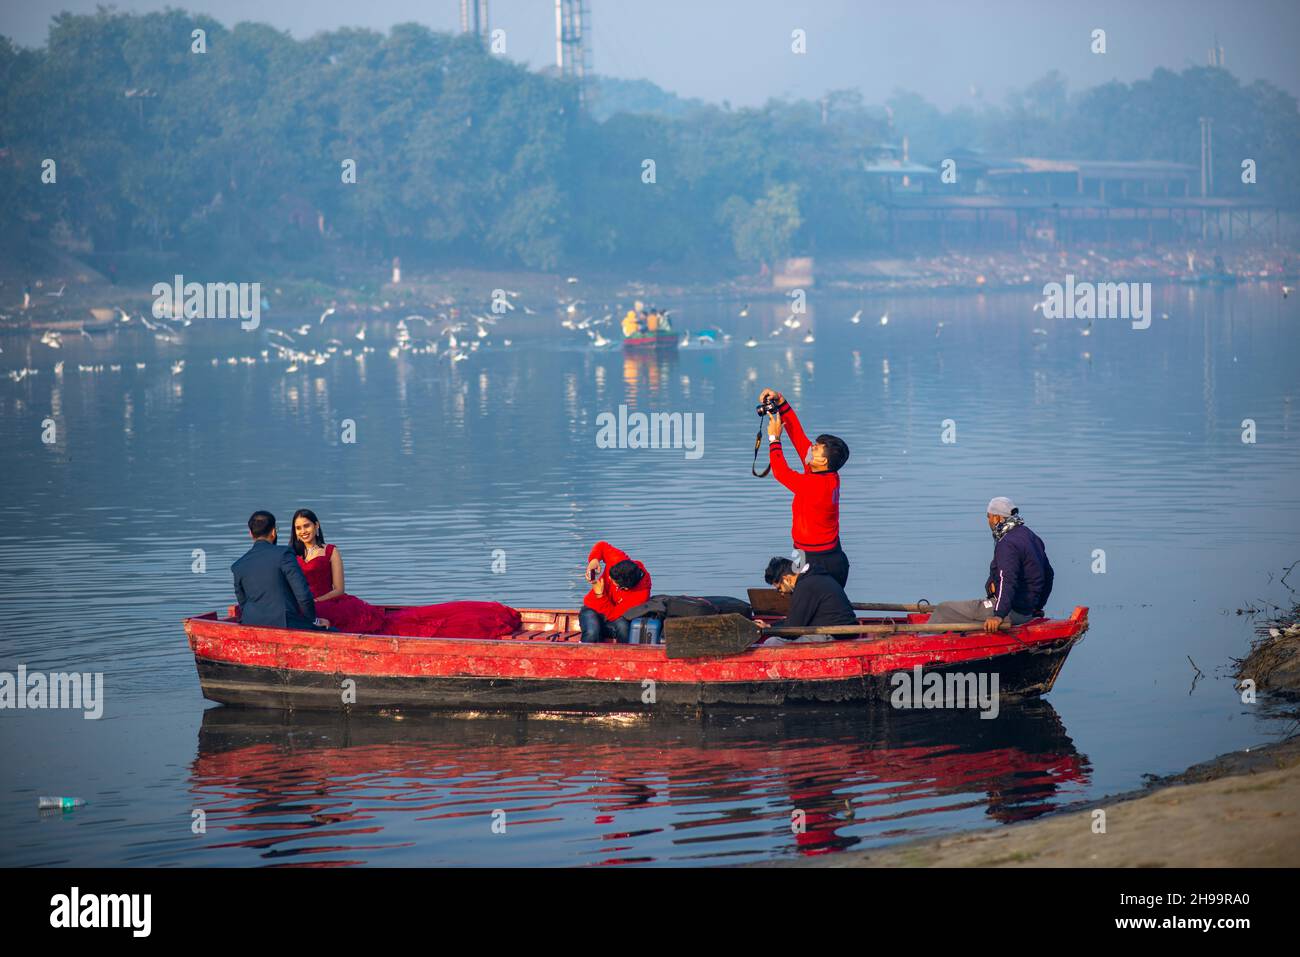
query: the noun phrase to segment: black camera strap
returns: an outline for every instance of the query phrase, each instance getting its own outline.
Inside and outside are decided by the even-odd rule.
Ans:
[[[754,447],[754,459],[751,468],[751,473],[756,477],[762,478],[767,476],[771,469],[770,459],[764,470],[761,472],[756,471],[757,459],[761,447],[764,428],[764,413],[760,410],[759,414],[760,418],[760,425],[756,437]]]

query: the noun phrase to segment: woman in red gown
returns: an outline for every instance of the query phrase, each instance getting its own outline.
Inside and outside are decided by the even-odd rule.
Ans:
[[[494,638],[507,636],[522,627],[520,612],[499,603],[474,601],[450,602],[385,610],[346,593],[343,562],[335,545],[325,543],[318,518],[311,509],[299,509],[293,516],[293,548],[315,601],[318,616],[327,620],[332,628],[348,633],[393,635],[407,637]]]
[[[335,545],[326,545],[316,515],[310,509],[299,509],[293,516],[293,549],[314,598],[318,616],[328,620],[331,627],[343,632],[367,634],[384,631],[385,610],[346,593],[343,561]]]

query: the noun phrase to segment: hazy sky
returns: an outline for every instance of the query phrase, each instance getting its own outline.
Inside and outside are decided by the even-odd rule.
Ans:
[[[778,96],[814,98],[829,89],[859,87],[869,102],[882,102],[896,87],[913,90],[946,108],[983,99],[1001,103],[1007,90],[1023,86],[1056,67],[1076,90],[1112,79],[1129,80],[1147,76],[1157,65],[1175,69],[1204,64],[1216,32],[1231,70],[1246,81],[1263,77],[1299,96],[1300,0],[988,0],[907,0],[883,3],[872,0],[590,0],[592,59],[596,72],[626,78],[645,78],[681,95],[750,106]],[[170,5],[210,14],[229,26],[244,19],[266,22],[300,37],[342,26],[361,26],[384,31],[398,22],[416,21],[444,31],[459,28],[459,0],[174,0]],[[491,24],[506,31],[507,55],[536,67],[554,62],[554,0],[491,0]],[[56,11],[94,12],[97,0],[0,0],[0,32],[25,45],[41,45]],[[158,10],[170,4],[148,0],[119,0],[116,8],[128,11]],[[1099,56],[1088,49],[1093,28],[1106,29],[1108,52]],[[807,54],[791,53],[791,30],[806,30]]]

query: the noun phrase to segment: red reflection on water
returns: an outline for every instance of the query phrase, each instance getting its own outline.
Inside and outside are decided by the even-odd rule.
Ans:
[[[804,713],[696,724],[425,716],[394,719],[293,716],[221,708],[206,710],[190,784],[206,814],[209,833],[257,833],[257,837],[207,844],[212,851],[251,850],[270,862],[286,856],[346,853],[349,863],[641,863],[828,853],[869,840],[877,843],[976,823],[985,816],[1004,823],[1025,820],[1061,804],[1062,792],[1079,794],[1088,781],[1089,763],[1074,748],[1050,705],[1042,704],[977,725],[949,714],[937,720],[878,721],[862,715]],[[392,841],[361,845],[339,839],[380,834]],[[509,833],[525,842],[489,843]]]

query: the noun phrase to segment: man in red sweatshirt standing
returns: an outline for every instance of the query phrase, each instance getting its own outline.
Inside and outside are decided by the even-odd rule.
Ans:
[[[840,468],[848,461],[849,449],[845,442],[832,434],[820,434],[814,443],[809,441],[794,411],[782,394],[772,389],[764,389],[760,396],[760,406],[770,399],[777,403],[776,414],[769,413],[768,441],[772,475],[783,485],[794,493],[792,508],[792,538],[795,549],[803,551],[808,565],[821,568],[842,586],[846,587],[850,563],[841,546],[839,534]],[[782,430],[787,432],[803,464],[803,472],[795,472],[786,462],[780,440]]]
[[[609,637],[621,643],[628,643],[630,621],[623,617],[624,613],[649,600],[651,592],[651,577],[641,562],[631,560],[627,554],[604,541],[600,541],[591,549],[585,575],[592,586],[585,598],[579,617],[583,643],[597,642]]]

